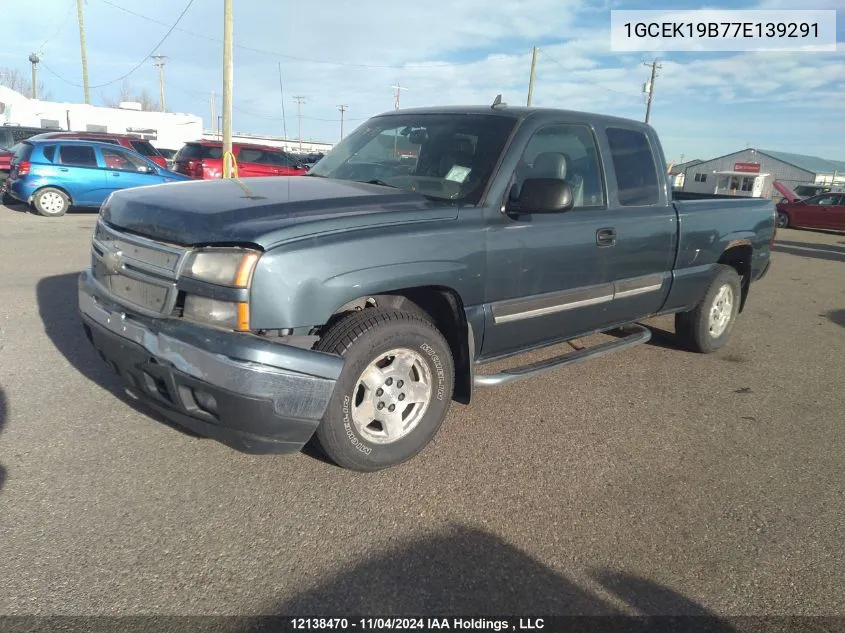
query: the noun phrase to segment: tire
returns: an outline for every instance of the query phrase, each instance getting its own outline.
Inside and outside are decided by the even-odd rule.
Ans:
[[[676,335],[684,345],[693,351],[701,353],[712,353],[723,347],[728,341],[738,314],[741,297],[740,277],[734,268],[726,265],[718,265],[718,271],[699,304],[691,311],[676,314],[675,321]]]
[[[67,195],[61,190],[51,187],[46,187],[37,191],[33,199],[33,205],[36,211],[41,215],[47,217],[59,217],[64,215],[67,211],[70,205],[70,201]]]
[[[450,408],[454,385],[454,363],[448,343],[431,322],[411,313],[393,309],[367,308],[344,317],[333,325],[315,346],[317,350],[342,355],[345,363],[324,416],[314,436],[324,454],[340,467],[361,472],[371,472],[398,465],[414,457],[428,445],[438,431]]]
[[[790,221],[789,217],[786,213],[781,211],[777,211],[777,228],[788,228]]]

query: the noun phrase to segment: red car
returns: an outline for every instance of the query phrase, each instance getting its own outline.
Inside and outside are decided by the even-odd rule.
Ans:
[[[72,132],[60,131],[39,134],[33,137],[34,140],[63,138],[68,139],[76,139],[112,143],[134,151],[151,160],[163,168],[167,168],[167,161],[152,144],[145,140],[134,136],[95,132]]]
[[[306,174],[307,170],[298,160],[277,147],[255,144],[233,143],[232,150],[236,160],[239,177],[297,176]],[[181,148],[174,159],[174,170],[195,179],[221,179],[223,170],[222,157],[222,142],[204,140],[188,143]]]
[[[777,224],[779,228],[793,227],[817,229],[845,230],[845,193],[822,193],[809,198],[787,202],[781,202],[776,205],[777,213]]]

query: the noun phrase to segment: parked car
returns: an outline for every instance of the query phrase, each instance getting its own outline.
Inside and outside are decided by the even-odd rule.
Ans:
[[[0,190],[2,190],[3,183],[9,175],[11,160],[18,143],[40,133],[46,132],[44,128],[22,126],[5,124],[0,127]]]
[[[136,136],[94,132],[59,131],[40,134],[32,138],[37,140],[67,138],[102,142],[115,144],[141,154],[161,167],[167,168],[167,161],[150,142]]]
[[[651,316],[674,313],[678,340],[695,352],[712,353],[726,345],[754,281],[766,275],[776,231],[774,202],[760,198],[673,201],[663,168],[667,161],[653,127],[632,120],[561,110],[507,107],[497,103],[491,108],[429,108],[393,111],[370,119],[341,142],[306,176],[241,183],[236,180],[115,192],[104,205],[92,240],[92,266],[80,276],[78,300],[86,337],[126,382],[131,394],[177,424],[249,453],[295,452],[313,438],[337,465],[368,472],[409,460],[432,440],[454,400],[468,405],[475,387],[506,385],[649,341],[650,331],[637,323]],[[611,341],[538,362],[518,361],[524,353],[599,332],[617,333]],[[412,167],[396,159],[396,146],[418,149],[419,159]],[[495,373],[482,373],[483,364],[508,358],[517,366]],[[513,433],[526,432],[515,420]]]
[[[60,217],[72,206],[98,208],[112,192],[125,189],[188,180],[185,176],[164,169],[138,153],[112,144],[71,139],[56,139],[38,140],[30,139],[19,144],[11,164],[11,170],[7,185],[9,195],[19,201],[32,205],[39,214],[48,217]]]
[[[174,167],[174,159],[179,150],[156,148],[159,153],[165,158],[166,162],[167,168],[172,170]]]
[[[276,147],[255,144],[233,143],[232,150],[237,163],[239,177],[295,176],[305,174],[307,171],[296,158]],[[218,141],[203,140],[188,143],[181,148],[174,159],[174,170],[196,179],[215,179],[222,178],[223,173],[222,152],[222,143]]]
[[[815,229],[845,230],[845,193],[822,193],[806,199],[799,199],[792,202],[782,202],[776,205],[778,228],[784,228],[789,227]]]

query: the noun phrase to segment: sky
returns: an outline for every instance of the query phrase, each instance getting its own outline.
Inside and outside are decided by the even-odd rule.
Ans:
[[[336,143],[340,136],[340,104],[345,105],[345,135],[371,115],[394,109],[394,84],[402,85],[400,107],[491,103],[498,93],[510,105],[525,105],[533,46],[539,48],[532,105],[594,112],[643,120],[646,106],[642,88],[651,71],[645,64],[655,56],[647,52],[614,53],[610,46],[610,9],[797,9],[839,9],[836,52],[661,52],[650,119],[661,139],[668,161],[714,158],[749,146],[845,160],[845,0],[760,0],[748,3],[717,0],[704,4],[686,1],[637,3],[615,0],[523,0],[509,3],[484,0],[321,0],[235,0],[233,130],[298,138],[300,123],[302,139]],[[223,0],[194,0],[163,44],[154,48],[188,6],[188,0],[85,0],[85,32],[92,103],[117,95],[126,72],[133,87],[158,95],[158,73],[148,54],[165,54],[166,109],[203,116],[206,128],[211,127],[211,92],[216,92],[217,114],[221,107],[223,45]],[[55,101],[83,102],[82,76],[75,0],[37,0],[6,3],[3,22],[16,27],[0,51],[0,66],[12,66],[29,75],[28,54],[38,50],[42,58],[38,76]],[[294,96],[304,97],[299,120]]]

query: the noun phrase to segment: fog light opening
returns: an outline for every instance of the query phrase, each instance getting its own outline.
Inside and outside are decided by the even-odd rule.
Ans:
[[[193,396],[198,406],[204,411],[213,415],[217,415],[218,411],[218,405],[216,399],[210,394],[201,390],[193,389]]]

